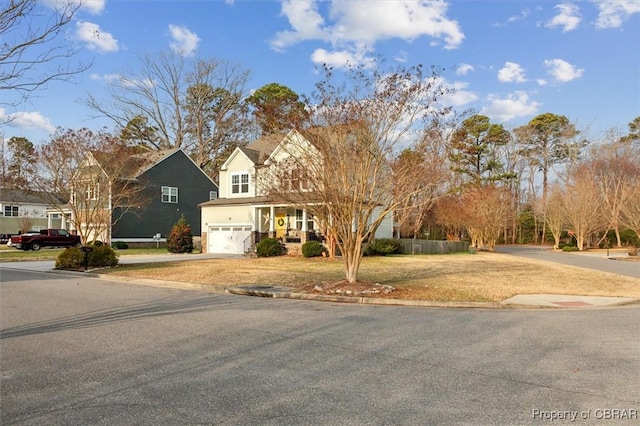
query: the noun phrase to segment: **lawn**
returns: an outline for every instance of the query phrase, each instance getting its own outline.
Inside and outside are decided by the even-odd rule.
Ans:
[[[0,245],[0,262],[29,261],[55,260],[62,251],[67,250],[64,248],[53,248],[45,247],[38,251],[25,251],[16,249],[5,245]],[[126,250],[116,250],[117,253],[130,255],[141,254],[163,254],[167,253],[167,248],[131,248]]]
[[[640,297],[640,280],[623,276],[547,262],[519,258],[505,254],[483,252],[475,254],[434,255],[372,257],[364,258],[359,273],[359,280],[369,283],[376,283],[393,286],[396,290],[389,295],[379,297],[420,300],[447,301],[501,301],[518,294],[567,294],[601,296]],[[305,292],[312,292],[315,285],[327,287],[344,279],[343,266],[340,260],[284,256],[271,258],[214,259],[132,265],[124,265],[104,272],[108,274],[172,281],[207,284],[222,289],[229,286],[252,284],[289,286]]]

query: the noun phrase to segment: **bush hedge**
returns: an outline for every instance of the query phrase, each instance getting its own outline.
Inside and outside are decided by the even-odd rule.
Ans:
[[[118,256],[112,248],[106,245],[94,245],[89,247],[93,250],[87,254],[87,266],[91,268],[108,267],[112,267],[118,265]],[[80,270],[84,268],[85,252],[83,252],[81,248],[72,247],[65,250],[56,258],[55,269]]]
[[[275,238],[265,238],[257,243],[256,248],[256,252],[258,257],[268,257],[281,255],[283,250],[280,241]]]
[[[575,246],[564,246],[563,248],[562,246],[562,251],[565,252],[570,252],[579,251],[579,248]]]
[[[301,250],[303,256],[307,258],[312,257],[317,257],[322,255],[325,249],[320,242],[316,241],[306,241],[302,246]]]
[[[390,254],[403,254],[403,249],[402,242],[396,239],[384,238],[379,239],[374,239],[367,247],[364,253],[365,256],[384,256]]]
[[[124,249],[128,249],[129,247],[127,243],[122,241],[116,241],[112,243],[112,247],[115,249],[124,250]]]

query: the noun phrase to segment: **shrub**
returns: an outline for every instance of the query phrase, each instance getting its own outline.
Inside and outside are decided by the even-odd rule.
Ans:
[[[114,250],[108,246],[104,245],[91,246],[92,251],[87,254],[87,266],[92,268],[105,267],[112,267],[118,265],[118,257]],[[65,250],[56,258],[55,269],[79,270],[84,268],[85,254],[81,248],[72,247]]]
[[[306,241],[302,246],[302,255],[307,258],[312,257],[317,257],[322,255],[325,249],[318,241]]]
[[[562,249],[563,252],[570,252],[579,251],[579,248],[575,246],[564,246]]]
[[[403,248],[402,244],[399,240],[386,238],[373,240],[368,246],[364,254],[366,256],[377,256],[375,255],[384,256],[390,254],[400,254],[403,252]]]
[[[127,243],[122,241],[116,241],[112,243],[112,247],[116,249],[122,250],[127,249],[129,247]]]
[[[77,270],[83,268],[84,262],[84,252],[82,252],[80,248],[73,247],[67,249],[60,253],[56,260],[55,265],[55,269],[60,269]]]
[[[194,247],[192,233],[190,225],[186,221],[186,220],[183,214],[178,221],[173,227],[167,240],[167,248],[170,253],[191,253]]]
[[[282,254],[282,247],[280,241],[274,238],[266,238],[257,243],[256,247],[257,257],[266,257],[277,256]]]
[[[91,251],[88,255],[88,266],[93,267],[112,267],[118,265],[118,256],[114,250],[107,245],[101,245],[99,246],[93,246]]]

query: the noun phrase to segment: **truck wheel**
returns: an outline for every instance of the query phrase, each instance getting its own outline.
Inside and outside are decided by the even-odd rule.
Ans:
[[[31,250],[36,251],[40,250],[41,246],[40,243],[36,242],[33,242],[31,245]]]

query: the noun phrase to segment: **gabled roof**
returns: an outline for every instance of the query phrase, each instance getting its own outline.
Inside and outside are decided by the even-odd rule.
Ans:
[[[126,157],[124,164],[118,166],[119,174],[120,174],[119,178],[124,179],[135,179],[151,168],[180,150],[179,148],[172,148],[174,149],[153,150],[135,153]],[[108,153],[93,151],[92,154],[98,164],[103,165],[108,163]]]
[[[66,201],[63,197],[43,192],[0,188],[0,202],[6,203],[10,202],[17,203],[50,205],[51,196],[53,196],[61,203],[65,203]]]
[[[244,147],[239,148],[254,164],[259,165],[264,163],[264,162],[271,154],[286,136],[285,134],[276,133],[260,138]]]

